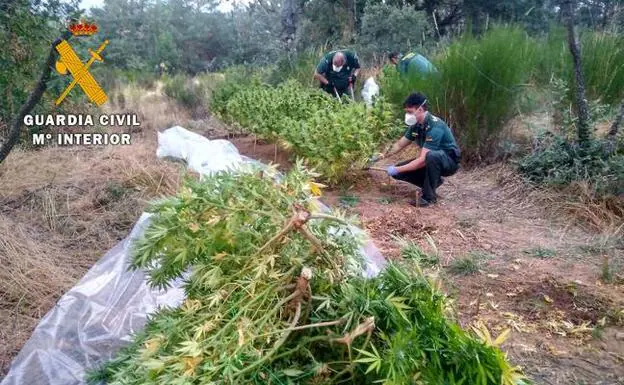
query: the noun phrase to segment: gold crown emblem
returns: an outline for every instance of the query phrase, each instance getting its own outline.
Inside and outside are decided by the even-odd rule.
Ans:
[[[82,23],[74,24],[70,25],[68,29],[69,29],[71,33],[75,36],[89,36],[95,34],[98,30],[98,29],[97,25],[84,22],[80,22]]]

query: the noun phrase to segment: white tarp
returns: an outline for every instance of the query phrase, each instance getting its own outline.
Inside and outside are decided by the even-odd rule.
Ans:
[[[150,288],[142,271],[128,271],[129,250],[132,240],[141,235],[149,220],[150,214],[144,213],[139,219],[129,235],[101,258],[74,287],[61,297],[57,304],[43,317],[31,336],[11,365],[9,372],[0,385],[72,385],[85,384],[85,372],[112,358],[120,347],[128,343],[132,333],[141,329],[146,321],[146,316],[162,306],[177,306],[184,298],[181,280],[175,281],[170,289],[161,291]],[[211,140],[177,126],[158,134],[158,156],[177,158],[185,161],[190,169],[203,175],[222,170],[235,168],[246,163],[261,164],[240,154],[231,142],[224,140]],[[370,241],[362,249],[367,266],[364,276],[373,276],[379,273],[386,261]]]

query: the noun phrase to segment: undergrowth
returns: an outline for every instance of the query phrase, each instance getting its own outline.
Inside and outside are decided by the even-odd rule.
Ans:
[[[561,187],[580,181],[585,181],[589,183],[596,197],[608,195],[619,195],[624,193],[624,152],[616,153],[606,152],[602,142],[595,140],[585,147],[569,141],[561,137],[550,134],[545,134],[537,139],[533,152],[518,162],[519,171],[531,182]]]
[[[210,97],[215,89],[219,88],[223,76],[218,74],[204,74],[191,78],[181,74],[163,77],[163,93],[173,99],[192,112],[200,108],[206,108]]]

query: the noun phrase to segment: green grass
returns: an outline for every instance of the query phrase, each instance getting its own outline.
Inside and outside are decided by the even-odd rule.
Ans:
[[[427,253],[420,248],[417,244],[412,241],[405,241],[403,246],[401,250],[401,255],[403,258],[411,260],[417,262],[420,266],[427,267],[431,267],[435,266],[439,264],[439,257],[434,254]]]
[[[455,40],[447,47],[430,58],[439,71],[436,75],[423,77],[417,75],[409,77],[401,76],[391,67],[386,68],[380,80],[382,95],[395,106],[397,115],[402,114],[401,104],[410,92],[422,91],[428,98],[431,111],[445,120],[454,131],[467,161],[477,161],[505,156],[509,152],[499,145],[504,124],[519,111],[523,113],[544,112],[553,107],[560,110],[571,107],[575,80],[565,30],[560,27],[553,27],[550,33],[542,37],[530,37],[520,28],[513,26],[497,26],[478,38],[467,34]],[[624,98],[624,36],[605,32],[582,31],[580,39],[584,77],[593,117],[600,117],[602,106],[615,106]],[[562,84],[565,86],[561,95],[550,94],[550,89],[560,89]]]
[[[614,284],[619,284],[624,282],[624,275],[622,275],[623,269],[621,264],[616,258],[615,260],[605,256],[602,263],[601,268],[600,280],[605,283]]]
[[[316,66],[324,53],[320,50],[310,50],[300,54],[295,57],[284,57],[279,60],[269,74],[267,80],[269,84],[276,85],[287,80],[295,80],[303,85],[311,87],[318,87],[318,82],[314,80],[313,76]]]
[[[624,96],[624,37],[620,34],[615,34],[603,32],[589,32],[583,34],[581,40],[582,51],[583,69],[586,84],[588,88],[588,96],[593,99],[598,99],[607,104],[619,104]]]
[[[456,275],[471,275],[477,273],[480,269],[486,259],[490,259],[493,257],[491,255],[478,251],[473,251],[462,257],[454,259],[450,264],[448,268],[449,272]]]
[[[360,198],[358,196],[352,195],[343,195],[339,197],[339,199],[340,205],[344,207],[355,207],[360,202]]]
[[[556,255],[556,251],[552,249],[547,248],[540,247],[542,246],[526,250],[523,252],[533,257],[541,259],[546,259],[554,257]]]
[[[580,37],[581,59],[588,100],[599,100],[603,103],[613,105],[619,103],[624,96],[624,37],[619,34],[609,32],[581,31]],[[534,74],[534,78],[537,84],[549,84],[553,78],[562,79],[570,85],[575,85],[572,61],[567,42],[565,29],[561,26],[551,28],[550,33],[536,42],[537,52],[537,59]],[[573,100],[573,87],[570,87],[566,96],[568,102]]]

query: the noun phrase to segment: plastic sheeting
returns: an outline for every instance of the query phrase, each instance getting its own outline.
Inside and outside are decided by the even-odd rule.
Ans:
[[[129,248],[133,240],[141,235],[149,221],[150,214],[144,213],[139,219],[129,235],[101,258],[74,287],[61,297],[55,307],[44,316],[12,364],[9,372],[0,385],[72,385],[85,384],[85,372],[112,358],[119,348],[131,341],[131,334],[144,326],[148,314],[163,306],[177,306],[184,298],[181,279],[174,282],[168,290],[162,291],[149,288],[143,271],[128,271]],[[236,168],[246,163],[262,164],[241,155],[233,144],[225,140],[210,140],[177,126],[158,134],[159,145],[156,156],[183,159],[190,169],[203,175],[222,170]],[[375,276],[383,267],[385,260],[370,240],[362,249],[366,262],[365,276]],[[363,231],[354,227],[355,231]]]
[[[239,165],[250,160],[241,156],[235,146],[230,142],[226,140],[210,140],[200,135],[187,130],[179,126],[175,126],[166,130],[162,133],[158,132],[158,147],[156,155],[160,158],[168,158],[166,157],[181,159],[187,163],[187,167],[203,176],[218,171],[235,168]]]

